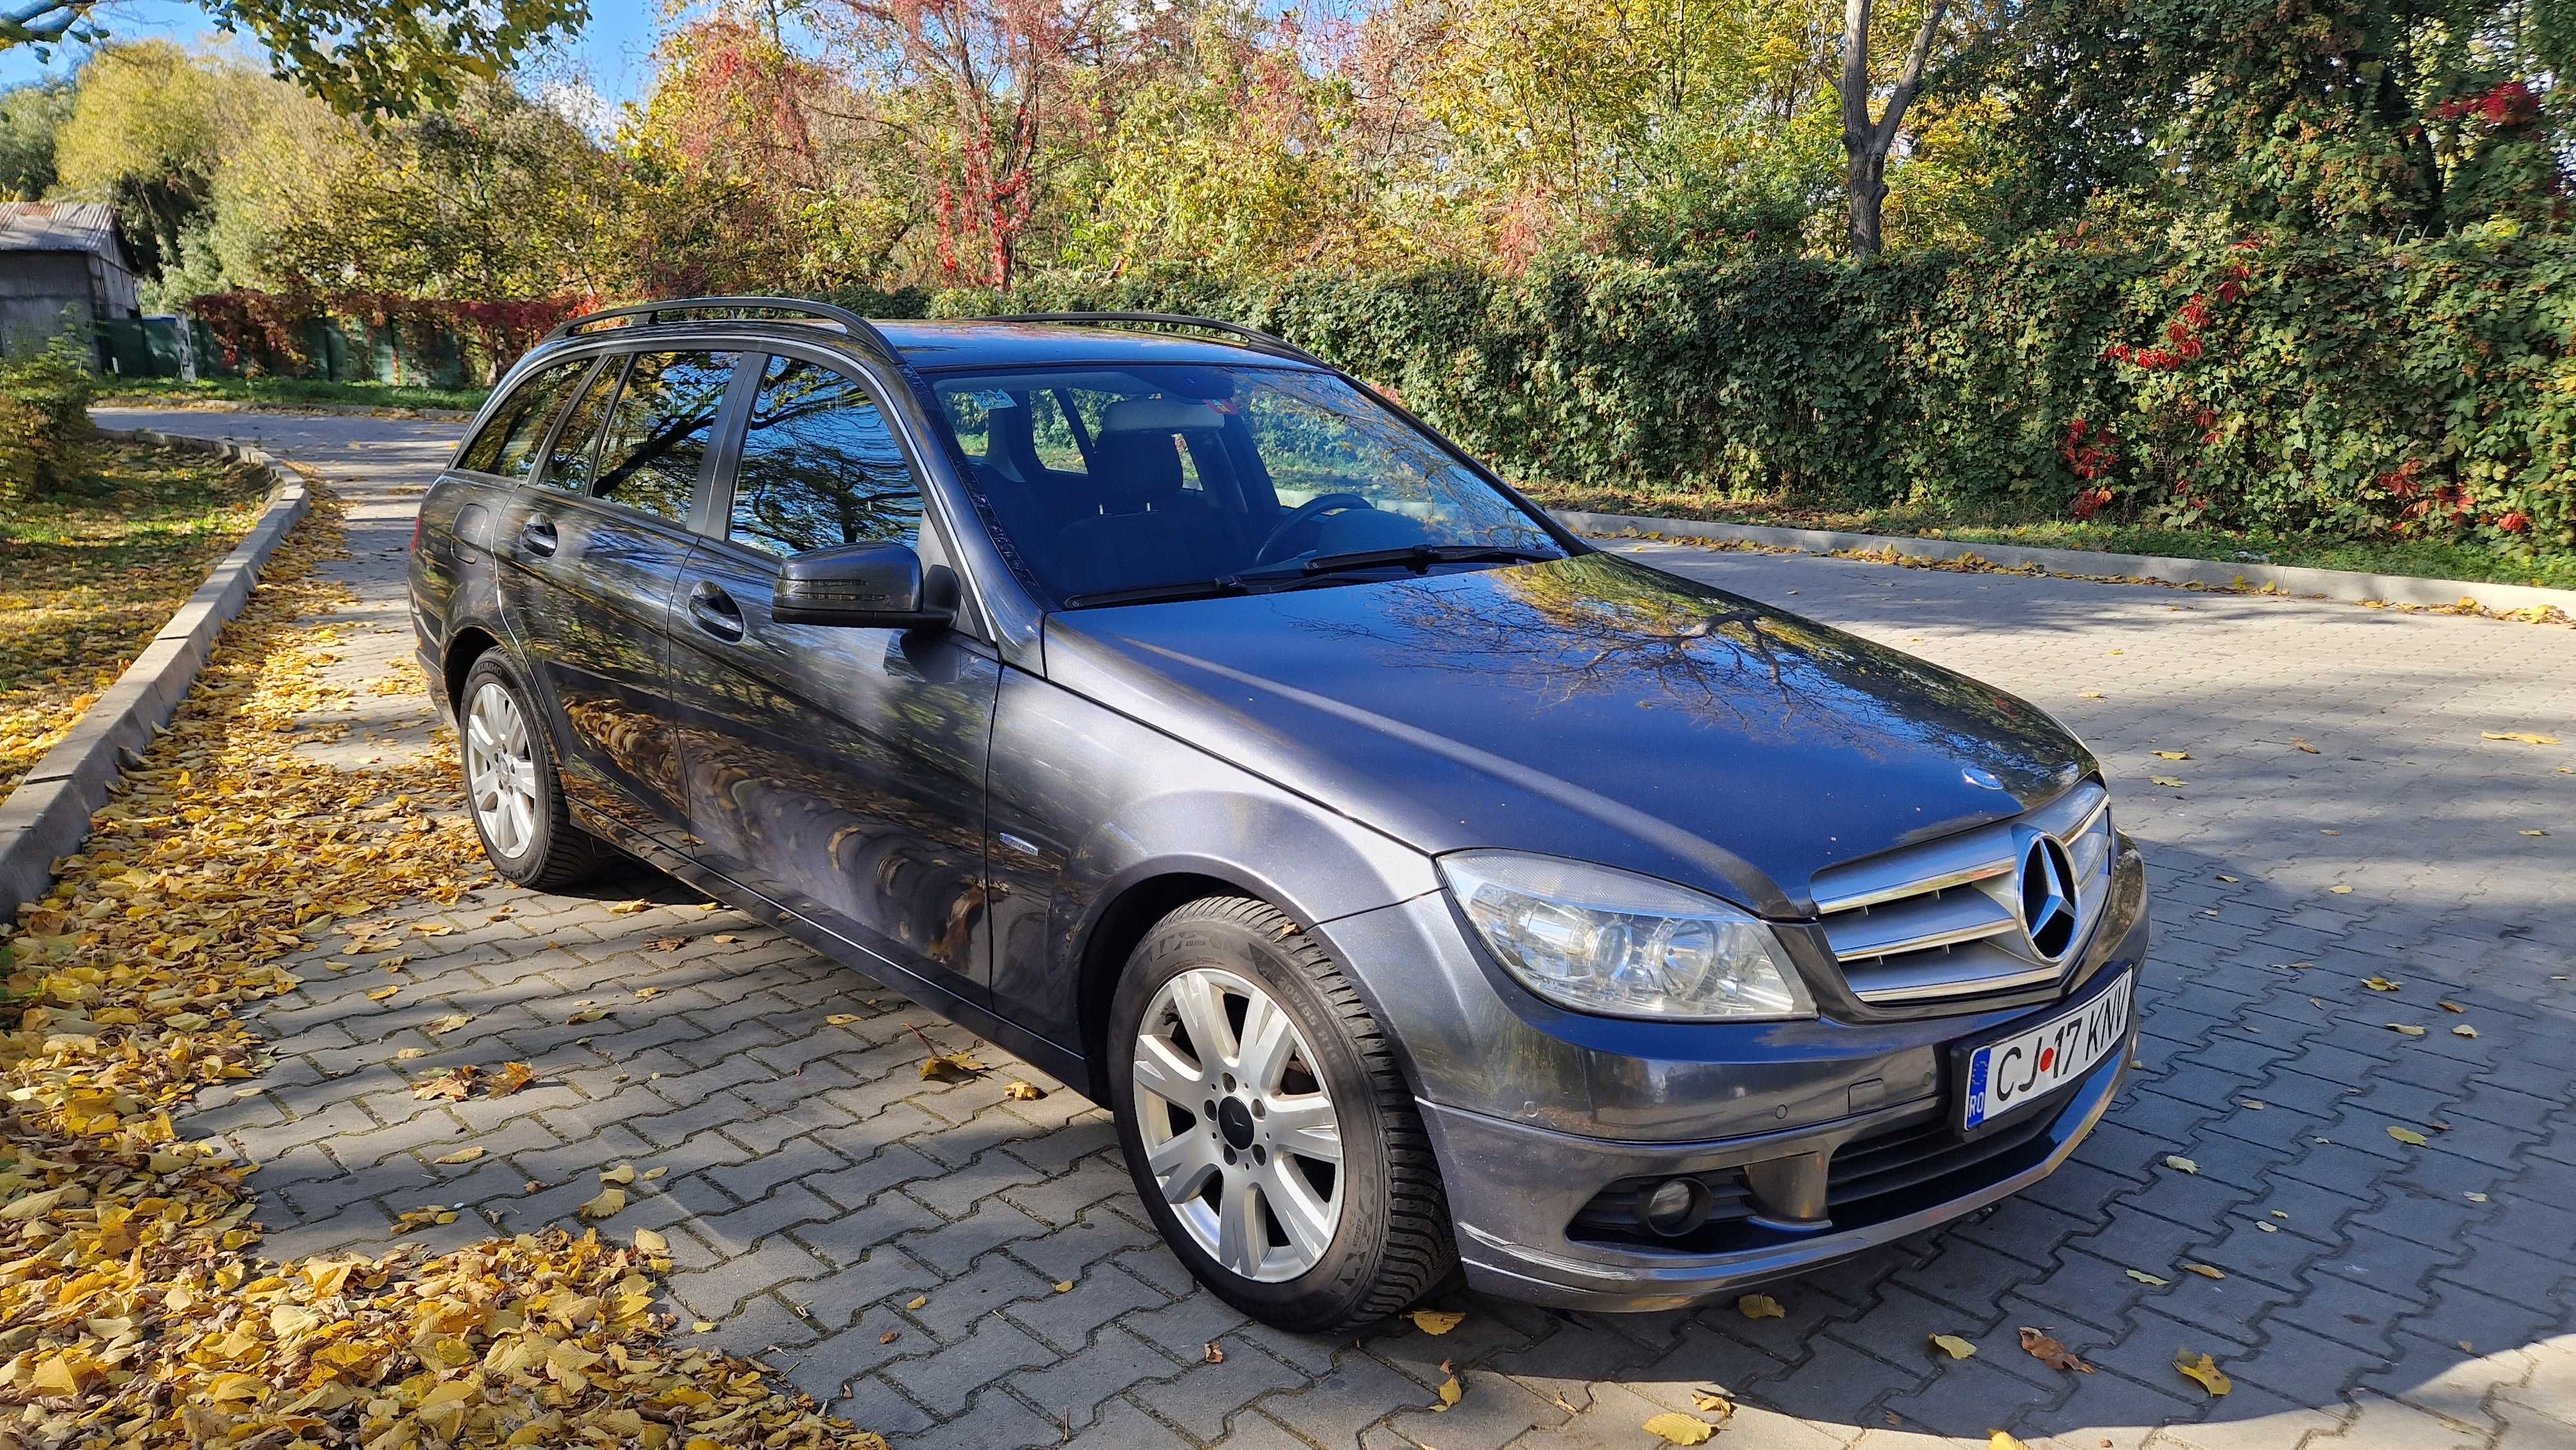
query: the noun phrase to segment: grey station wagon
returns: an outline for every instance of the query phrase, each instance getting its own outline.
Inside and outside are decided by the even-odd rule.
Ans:
[[[2126,1070],[2147,931],[2141,863],[2082,744],[2023,701],[1844,633],[1591,547],[1386,397],[1279,339],[1205,319],[1108,313],[882,324],[787,299],[693,299],[604,312],[564,325],[510,371],[422,507],[410,577],[421,659],[455,717],[473,818],[500,873],[534,888],[565,886],[620,851],[657,865],[996,1042],[1110,1108],[1145,1210],[1190,1271],[1243,1311],[1290,1330],[1343,1330],[1389,1315],[1449,1281],[1545,1305],[1617,1310],[1683,1306],[1834,1260],[1976,1210],[2049,1174],[2105,1112]]]

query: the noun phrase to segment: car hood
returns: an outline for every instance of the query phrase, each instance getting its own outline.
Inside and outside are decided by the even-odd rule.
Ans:
[[[1607,553],[1523,566],[1269,594],[1058,613],[1047,621],[1044,664],[1052,680],[1428,852],[1495,846],[1597,861],[1693,885],[1773,917],[1811,915],[1810,876],[1823,867],[1999,819],[2052,799],[2094,767],[2083,746],[2036,707],[1991,687],[1816,622]]]

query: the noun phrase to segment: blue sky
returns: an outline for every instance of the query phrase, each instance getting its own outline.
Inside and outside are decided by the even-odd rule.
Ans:
[[[613,107],[621,102],[640,98],[650,79],[651,52],[659,30],[659,5],[647,0],[591,0],[591,18],[581,34],[556,54],[539,59],[530,69],[538,82],[583,79]],[[204,10],[183,0],[111,0],[96,11],[100,23],[114,38],[162,37],[184,41],[214,32]],[[81,47],[54,47],[50,60],[39,62],[29,47],[0,51],[0,87],[47,76],[68,74],[77,62]],[[243,37],[233,43],[255,54],[258,48]]]

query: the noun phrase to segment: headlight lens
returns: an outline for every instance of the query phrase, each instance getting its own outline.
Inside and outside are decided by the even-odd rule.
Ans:
[[[1811,1003],[1767,925],[1717,900],[1652,878],[1559,858],[1506,851],[1469,851],[1441,857],[1439,863],[1450,890],[1490,950],[1516,979],[1543,998],[1576,1010],[1620,1016],[1699,1020],[1745,1020],[1812,1015]]]

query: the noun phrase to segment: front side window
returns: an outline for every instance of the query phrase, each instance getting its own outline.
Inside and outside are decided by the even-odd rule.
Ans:
[[[487,424],[460,456],[458,467],[517,481],[525,478],[532,467],[534,456],[567,391],[581,379],[589,360],[576,359],[539,368],[517,385],[494,413]]]
[[[780,355],[766,365],[747,425],[736,475],[728,529],[732,541],[783,556],[863,542],[918,543],[923,502],[915,477],[877,401],[857,380],[831,367]]]
[[[538,480],[546,485],[576,493],[589,491],[599,434],[606,419],[625,361],[621,356],[608,357],[568,410]]]
[[[596,464],[594,495],[677,522],[687,521],[699,474],[737,353],[698,352],[639,353],[632,361],[604,433]]]
[[[1566,550],[1532,513],[1409,423],[1334,375],[1301,368],[1156,365],[941,374],[933,381],[946,423],[974,435],[972,479],[990,520],[1034,583],[1065,607],[1140,601],[1139,596],[1244,591],[1409,569],[1423,571],[1562,557]]]

